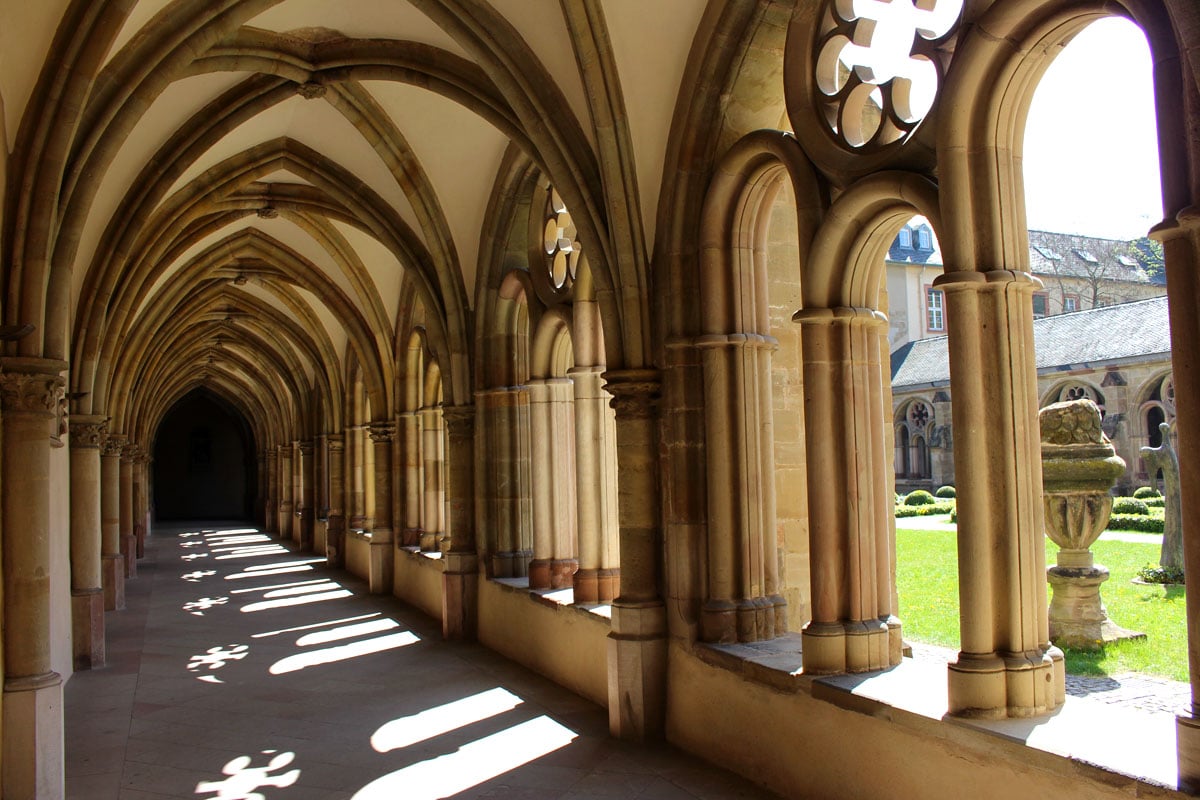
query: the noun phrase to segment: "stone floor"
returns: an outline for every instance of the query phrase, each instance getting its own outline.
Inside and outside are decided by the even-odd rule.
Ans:
[[[677,800],[774,797],[749,783],[663,745],[632,745],[609,738],[605,711],[477,645],[442,642],[438,627],[425,616],[391,598],[366,595],[364,585],[247,528],[189,528],[156,531],[139,566],[139,577],[127,585],[128,609],[108,614],[108,666],[73,676],[66,688],[67,797],[79,800],[189,798],[206,800],[492,798],[672,798]]]

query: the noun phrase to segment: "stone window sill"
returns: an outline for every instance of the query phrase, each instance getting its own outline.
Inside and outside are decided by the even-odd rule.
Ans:
[[[574,593],[572,588],[560,589],[530,589],[527,576],[514,578],[492,578],[492,582],[502,586],[511,591],[524,592],[535,602],[554,608],[570,608],[611,621],[611,604],[607,603],[595,604],[574,604]]]

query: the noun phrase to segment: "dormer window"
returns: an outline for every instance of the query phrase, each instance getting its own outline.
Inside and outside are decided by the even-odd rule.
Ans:
[[[1098,259],[1088,251],[1080,249],[1074,249],[1074,253],[1083,260],[1091,264],[1098,264]]]
[[[933,248],[931,231],[927,228],[923,227],[917,230],[918,249],[923,250],[930,250]]]
[[[904,249],[911,249],[913,244],[912,231],[910,228],[906,227],[900,230],[898,240],[899,238],[899,246]]]

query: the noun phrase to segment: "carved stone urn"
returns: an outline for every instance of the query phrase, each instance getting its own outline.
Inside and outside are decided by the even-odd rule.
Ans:
[[[1100,594],[1100,586],[1110,575],[1106,567],[1095,563],[1090,548],[1107,525],[1112,507],[1111,488],[1125,469],[1125,464],[1101,429],[1100,409],[1090,400],[1082,399],[1053,404],[1040,411],[1044,512],[1047,534],[1059,547],[1056,565],[1047,569],[1047,576],[1052,588],[1052,598],[1049,610],[1050,638],[1055,644],[1076,649],[1099,649],[1105,642],[1145,636],[1121,628],[1108,619]]]

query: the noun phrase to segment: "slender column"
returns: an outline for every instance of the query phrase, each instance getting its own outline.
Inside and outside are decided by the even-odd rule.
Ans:
[[[77,416],[70,420],[70,527],[72,622],[74,666],[77,671],[102,666],[105,660],[104,591],[102,587],[101,478],[100,445],[106,435],[107,417]]]
[[[328,437],[323,433],[314,438],[314,447],[312,469],[313,499],[313,529],[312,552],[325,555],[327,537],[329,498],[328,473]]]
[[[603,389],[600,375],[603,367],[574,367],[569,372],[574,388],[576,491],[579,544],[579,570],[575,575],[574,598],[577,604],[609,603],[619,592],[619,567],[617,541],[617,483],[615,450],[615,418],[609,405],[610,397]]]
[[[1193,498],[1200,496],[1200,208],[1188,208],[1178,218],[1158,226],[1151,235],[1162,242],[1165,258],[1172,345],[1172,375],[1176,390],[1176,432],[1179,442],[1177,453],[1179,463],[1180,493],[1185,572],[1190,576],[1200,575],[1200,523]],[[1189,667],[1191,702],[1177,717],[1177,754],[1181,789],[1200,790],[1200,592],[1188,591],[1186,597]]]
[[[313,493],[313,441],[300,441],[297,446],[296,490],[297,506],[295,514],[297,527],[294,536],[302,552],[309,552],[313,551],[314,522]]]
[[[529,391],[527,387],[518,386],[481,391],[476,394],[481,430],[480,464],[484,465],[480,477],[482,498],[479,531],[493,531],[494,538],[485,548],[490,554],[491,575],[498,578],[527,576],[532,550],[533,533],[530,482],[530,446]]]
[[[125,576],[127,580],[136,577],[136,537],[134,529],[134,506],[133,469],[138,450],[135,444],[127,443],[122,450],[119,475],[120,497],[119,516],[121,553],[124,560]]]
[[[105,609],[110,611],[125,609],[125,576],[123,559],[121,553],[120,522],[120,455],[127,439],[119,434],[108,434],[104,442],[101,458],[101,523],[103,584],[105,595]]]
[[[953,413],[955,424],[954,450],[958,493],[958,535],[961,649],[957,661],[949,665],[949,706],[952,714],[986,717],[1025,717],[1052,710],[1066,693],[1062,653],[1048,644],[1048,629],[1040,446],[1031,294],[1041,283],[1022,271],[947,272],[934,282],[946,293]]]
[[[475,636],[478,583],[478,562],[475,532],[475,515],[476,409],[474,405],[444,407],[443,414],[448,438],[447,477],[447,533],[448,547],[444,556],[443,587],[443,633],[446,639],[469,639]]]
[[[529,566],[530,589],[556,589],[572,587],[579,564],[577,556],[578,528],[577,511],[572,495],[576,486],[573,390],[571,381],[565,377],[530,381],[530,413],[533,442],[533,472],[540,476],[533,487],[534,557]]]
[[[363,430],[362,426],[351,426],[346,429],[347,472],[347,510],[350,515],[350,528],[354,530],[364,530],[366,526],[366,507],[364,485],[364,463],[362,442]]]
[[[393,581],[392,479],[392,447],[396,434],[396,423],[391,421],[370,422],[369,430],[374,449],[374,472],[375,506],[370,549],[371,562],[369,583],[371,592],[378,594],[391,592]]]
[[[402,503],[402,528],[400,536],[400,545],[406,547],[419,546],[421,542],[421,523],[423,503],[423,490],[421,448],[421,420],[419,411],[402,412],[398,417]]]
[[[279,445],[277,455],[279,464],[278,473],[279,477],[280,497],[278,505],[278,513],[279,535],[281,539],[291,540],[293,535],[294,483],[294,477],[292,468],[293,460],[293,445],[289,443]]]
[[[267,510],[269,501],[269,480],[266,455],[261,449],[257,454],[256,487],[256,497],[254,505],[254,524],[266,530],[268,522]]]
[[[421,550],[427,552],[439,550],[444,531],[444,510],[445,496],[442,465],[443,461],[443,428],[442,411],[440,405],[421,408],[422,444],[421,448],[422,468],[424,483],[419,545]]]
[[[811,309],[798,312],[792,318],[803,325],[804,377],[813,619],[803,630],[804,671],[815,674],[877,670],[900,663],[902,645],[899,624],[892,613],[890,528],[886,519],[892,503],[887,487],[882,376],[879,341],[887,323],[882,314],[862,308]]]
[[[51,517],[50,453],[52,435],[57,432],[59,405],[64,395],[66,362],[30,358],[2,358],[0,362],[0,433],[3,443],[0,453],[3,481],[0,485],[0,502],[5,534],[2,541],[4,678],[2,712],[3,762],[2,795],[7,798],[58,799],[64,794],[62,677],[51,669],[50,617],[51,613],[50,559]]]
[[[616,415],[616,448],[621,487],[619,502],[621,593],[613,602],[608,659],[608,703],[610,732],[621,739],[642,740],[661,737],[664,730],[666,702],[667,632],[665,606],[662,596],[662,542],[660,500],[658,403],[661,377],[656,369],[608,371],[603,375]]]
[[[342,434],[328,435],[329,464],[328,487],[329,485],[326,540],[326,562],[332,567],[344,567],[345,510],[344,505],[344,469],[345,461],[344,438]]]
[[[139,448],[135,457],[132,468],[133,492],[134,530],[136,559],[144,558],[145,540],[149,533],[150,523],[149,500],[149,466],[151,459],[144,449]]]
[[[279,492],[278,459],[274,447],[268,447],[263,456],[267,471],[267,497],[264,512],[264,526],[268,533],[278,533],[278,514]]]

